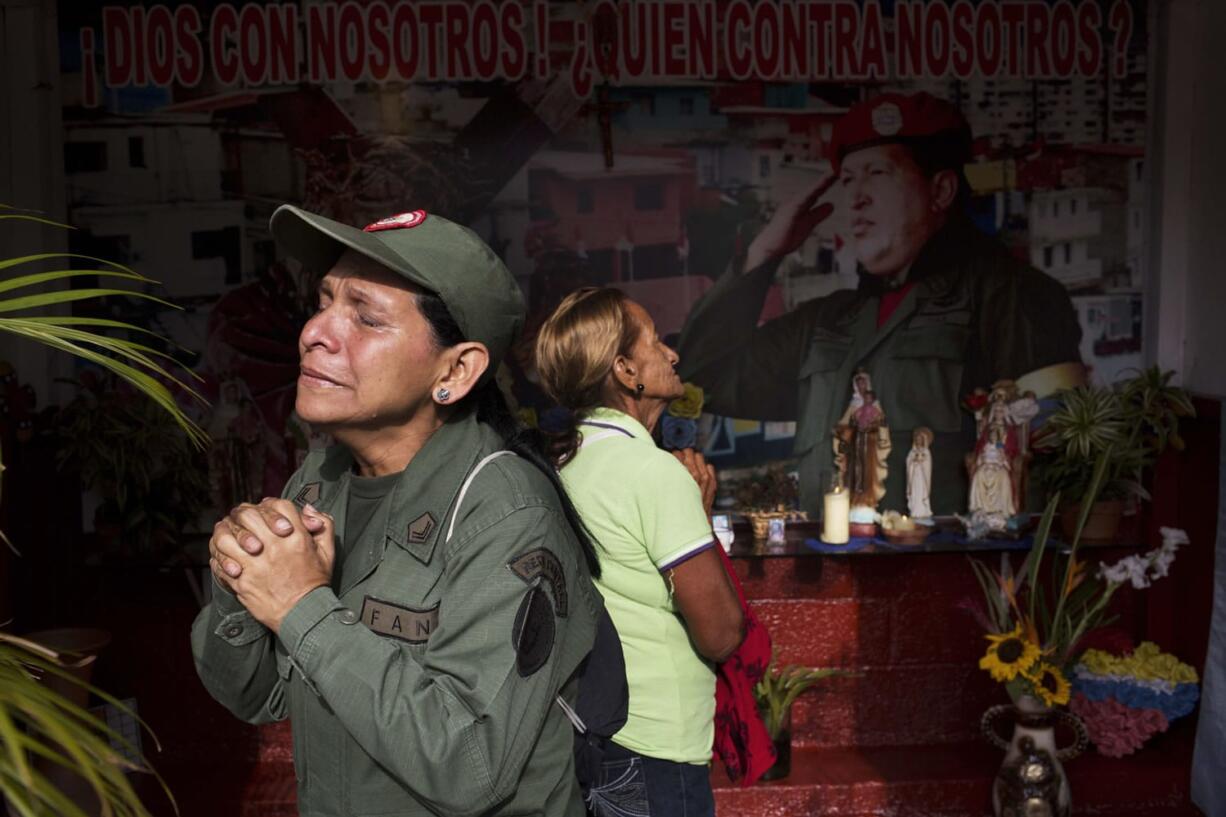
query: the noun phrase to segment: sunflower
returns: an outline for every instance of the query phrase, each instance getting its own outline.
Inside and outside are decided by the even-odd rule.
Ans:
[[[990,672],[994,680],[1001,682],[1013,680],[1018,674],[1026,672],[1040,658],[1040,651],[1033,642],[1023,637],[1022,624],[1019,622],[1012,632],[1004,634],[988,634],[984,636],[991,642],[985,654],[979,661],[979,667]]]
[[[1070,683],[1059,669],[1048,663],[1039,661],[1030,670],[1024,673],[1024,677],[1028,680],[1038,696],[1046,706],[1064,705],[1070,701]]]

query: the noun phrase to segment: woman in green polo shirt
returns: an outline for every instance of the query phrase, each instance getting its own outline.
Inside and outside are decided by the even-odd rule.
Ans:
[[[675,368],[679,357],[659,339],[648,311],[613,288],[585,288],[568,296],[541,328],[536,343],[536,365],[544,390],[572,413],[572,428],[558,436],[554,453],[565,489],[597,546],[603,573],[596,582],[621,638],[629,687],[629,718],[607,749],[601,779],[589,794],[589,806],[597,817],[617,815],[715,815],[708,771],[714,731],[715,677],[713,665],[737,648],[743,635],[742,613],[715,546],[708,515],[714,484],[713,471],[690,456],[688,466],[655,445],[650,434],[668,403],[684,394]]]

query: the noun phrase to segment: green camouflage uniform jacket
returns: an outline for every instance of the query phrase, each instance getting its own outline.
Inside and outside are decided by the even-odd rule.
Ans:
[[[283,495],[334,516],[338,557],[331,587],[314,589],[287,614],[276,636],[253,618],[228,590],[215,585],[214,598],[193,624],[192,645],[200,677],[211,694],[239,718],[255,723],[291,718],[301,815],[527,815],[581,817],[584,811],[573,767],[573,729],[554,697],[575,698],[573,674],[592,646],[599,602],[578,544],[564,518],[553,485],[530,463],[513,455],[493,459],[474,478],[455,522],[450,518],[463,481],[478,461],[503,447],[501,438],[469,414],[452,420],[434,435],[411,462],[367,529],[379,533],[351,543],[345,540],[345,515],[353,459],[343,447],[312,453],[287,485]]]

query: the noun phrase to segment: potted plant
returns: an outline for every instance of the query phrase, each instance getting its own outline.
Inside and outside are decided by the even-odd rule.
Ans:
[[[59,467],[77,471],[83,488],[97,491],[102,500],[95,513],[95,527],[106,556],[135,557],[160,562],[172,559],[180,553],[183,532],[198,523],[199,517],[209,504],[210,486],[202,452],[181,430],[173,417],[155,403],[140,399],[138,390],[114,374],[96,376],[90,371],[76,382],[79,394],[60,411],[57,422]]]
[[[1035,434],[1034,445],[1039,480],[1049,496],[1058,493],[1067,500],[1058,510],[1064,536],[1071,536],[1080,511],[1077,499],[1087,496],[1099,458],[1105,458],[1105,470],[1102,486],[1082,533],[1083,540],[1111,541],[1115,536],[1127,499],[1149,499],[1143,485],[1144,474],[1168,445],[1180,451],[1184,444],[1178,433],[1179,419],[1196,413],[1186,391],[1169,383],[1174,373],[1153,366],[1111,386],[1082,386],[1060,392],[1060,406]]]
[[[738,511],[751,521],[754,540],[761,541],[767,538],[770,520],[795,518],[799,512],[795,510],[799,495],[797,479],[783,464],[775,464],[768,467],[760,474],[747,477],[741,481],[734,493]]]
[[[776,753],[776,762],[762,775],[761,780],[774,780],[786,777],[790,772],[791,746],[791,708],[798,696],[825,678],[855,674],[838,668],[811,668],[793,664],[776,666],[774,652],[772,658],[760,680],[754,685],[754,693],[758,708]]]
[[[0,631],[0,777],[0,794],[12,814],[84,817],[83,806],[60,790],[48,770],[70,769],[83,780],[102,813],[150,817],[125,774],[130,770],[152,771],[129,741],[42,679],[50,676],[78,688],[82,687],[131,715],[122,703],[80,680],[75,671],[93,657],[70,657],[26,639]],[[158,359],[166,356],[133,337],[150,334],[142,328],[107,318],[38,313],[42,310],[116,295],[157,300],[143,291],[98,285],[92,288],[56,290],[46,288],[82,277],[124,281],[141,286],[156,283],[120,264],[76,254],[55,252],[0,259],[0,270],[58,265],[81,259],[104,266],[94,269],[59,269],[8,275],[0,280],[0,331],[31,340],[95,364],[115,374],[169,415],[193,444],[203,447],[208,437],[181,409],[167,384],[176,385],[194,399],[203,399],[171,374]],[[0,218],[69,228],[34,213],[0,205]]]

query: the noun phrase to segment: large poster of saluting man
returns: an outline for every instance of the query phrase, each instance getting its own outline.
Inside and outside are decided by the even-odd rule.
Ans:
[[[975,444],[973,416],[960,405],[967,392],[1008,378],[1040,399],[1082,379],[1106,382],[1141,362],[1141,307],[1147,249],[1148,5],[1142,0],[934,0],[597,0],[593,2],[225,2],[59,4],[66,201],[75,250],[124,262],[165,283],[165,292],[188,310],[147,316],[198,357],[214,396],[239,380],[266,423],[264,469],[245,481],[276,486],[313,438],[281,423],[294,373],[292,341],[313,291],[290,260],[279,258],[266,226],[273,202],[292,201],[355,223],[422,207],[469,225],[496,249],[524,289],[529,311],[526,333],[501,379],[527,422],[549,427],[551,407],[533,381],[532,333],[566,294],[581,286],[613,285],[647,308],[693,386],[685,406],[662,421],[664,443],[698,447],[728,476],[781,459],[798,463],[804,507],[813,512],[820,471],[833,465],[832,431],[852,397],[852,374],[868,371],[889,435],[884,482],[892,507],[903,505],[906,459],[918,428],[930,430],[931,505],[937,515],[964,508],[969,486],[962,458]]]

